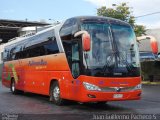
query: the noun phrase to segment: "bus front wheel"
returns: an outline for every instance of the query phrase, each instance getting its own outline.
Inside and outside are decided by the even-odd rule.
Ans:
[[[60,94],[60,90],[58,82],[54,82],[51,84],[50,91],[50,101],[54,102],[56,105],[63,105],[64,103],[64,99],[61,98]]]

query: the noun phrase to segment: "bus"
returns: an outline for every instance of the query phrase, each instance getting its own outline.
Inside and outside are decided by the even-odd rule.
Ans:
[[[82,103],[91,102],[103,104],[109,101],[140,100],[141,96],[141,86],[140,67],[138,47],[137,48],[136,37],[132,28],[128,23],[115,19],[107,17],[89,16],[80,16],[67,19],[67,20],[59,24],[41,31],[18,42],[5,47],[3,54],[3,61],[2,84],[10,89],[14,95],[20,91],[35,93],[49,96],[49,100],[58,105],[62,105],[67,100],[77,101]]]

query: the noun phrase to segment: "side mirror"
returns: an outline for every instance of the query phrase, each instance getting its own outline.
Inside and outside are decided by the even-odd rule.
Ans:
[[[152,51],[152,53],[157,54],[158,54],[158,42],[156,38],[152,36],[140,36],[142,37],[137,37],[137,41],[140,43],[141,40],[150,40],[150,44]]]
[[[151,42],[151,47],[152,51],[154,54],[158,54],[158,44],[156,39],[151,39],[150,44]]]
[[[82,35],[82,40],[83,50],[86,51],[90,51],[91,45],[91,39],[89,33],[86,31],[80,31],[76,33],[75,32],[74,37],[80,36],[78,35]]]

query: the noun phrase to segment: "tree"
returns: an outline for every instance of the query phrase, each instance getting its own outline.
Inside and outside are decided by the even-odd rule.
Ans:
[[[134,29],[135,32],[137,37],[142,35],[145,34],[146,31],[145,26],[141,25],[136,25],[135,22],[135,18],[132,14],[131,8],[126,4],[128,3],[121,3],[121,4],[116,6],[115,9],[111,8],[105,8],[107,7],[103,6],[102,7],[97,9],[97,15],[99,16],[110,17],[122,20],[129,23]]]
[[[145,26],[141,25],[134,25],[134,30],[137,37],[142,36],[144,34],[145,34],[146,31]]]

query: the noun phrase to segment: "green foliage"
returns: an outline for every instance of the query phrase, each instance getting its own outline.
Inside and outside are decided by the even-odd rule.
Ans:
[[[146,30],[145,31],[145,26],[141,25],[136,25],[135,22],[135,18],[132,14],[131,8],[125,3],[121,3],[120,5],[115,6],[115,10],[114,8],[105,8],[107,7],[103,6],[102,7],[97,9],[97,15],[99,16],[110,17],[122,20],[126,22],[127,22],[132,25],[135,31],[137,37],[138,36],[142,36],[140,35],[145,34]]]
[[[135,24],[134,29],[136,36],[140,36],[144,34],[145,34],[146,30],[145,26],[141,25],[136,25]]]

